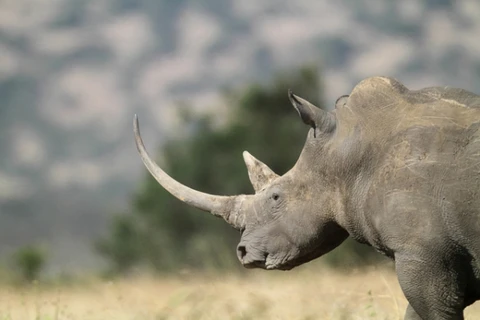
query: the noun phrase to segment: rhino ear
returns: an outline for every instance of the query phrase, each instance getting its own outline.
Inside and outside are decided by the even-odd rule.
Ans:
[[[278,177],[278,175],[273,172],[269,167],[254,157],[248,152],[244,150],[243,155],[245,163],[247,167],[249,177],[255,191],[256,192],[260,191],[262,188]]]
[[[310,126],[314,129],[314,136],[316,137],[317,132],[328,132],[332,131],[335,127],[335,119],[334,115],[317,107],[308,101],[295,95],[290,89],[288,95],[291,102],[299,114],[299,115],[304,123]]]
[[[349,95],[343,95],[341,96],[337,99],[335,103],[335,107],[336,109],[341,107],[345,106],[349,97]]]

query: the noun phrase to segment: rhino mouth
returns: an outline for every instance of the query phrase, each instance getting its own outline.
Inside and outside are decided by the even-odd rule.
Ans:
[[[262,269],[266,269],[266,262],[263,260],[257,260],[249,262],[245,263],[242,263],[242,264],[245,268],[252,269],[258,268]]]
[[[280,270],[285,271],[290,270],[297,266],[297,265],[302,263],[297,263],[297,259],[290,260],[286,260],[280,261],[282,260],[272,258],[268,253],[264,253],[264,258],[252,260],[243,260],[242,265],[246,268],[251,269],[258,268],[268,270]]]
[[[257,260],[250,262],[246,263],[242,263],[245,268],[252,269],[257,268],[267,270],[280,270],[285,271],[290,270],[295,267],[295,264],[289,263],[277,264],[279,263],[270,263],[266,260]]]
[[[297,265],[288,262],[287,263],[279,264],[273,264],[271,265],[267,263],[265,267],[266,270],[276,270],[287,271],[292,269]]]
[[[268,261],[271,259],[267,259],[263,264],[264,269],[269,270],[278,270],[287,271],[292,269],[298,266],[317,258],[323,254],[316,251],[311,252],[307,253],[294,257],[294,258],[278,262],[279,261]]]

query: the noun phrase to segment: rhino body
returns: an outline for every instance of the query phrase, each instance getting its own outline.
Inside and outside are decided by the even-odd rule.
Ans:
[[[255,195],[220,196],[204,194],[182,185],[170,177],[150,159],[141,140],[137,121],[134,122],[137,146],[145,164],[155,178],[170,192],[180,200],[221,217],[243,234],[237,249],[238,258],[245,267],[287,270],[321,256],[338,246],[349,236],[372,247],[394,260],[400,285],[409,303],[404,319],[463,319],[463,309],[480,298],[480,97],[465,90],[445,87],[428,88],[416,91],[410,90],[394,79],[383,77],[372,77],[364,80],[354,87],[350,95],[338,98],[334,112],[326,112],[290,92],[289,97],[304,123],[310,126],[304,148],[295,166],[283,176],[278,176],[264,164],[246,152],[244,156],[250,178],[255,190]]]

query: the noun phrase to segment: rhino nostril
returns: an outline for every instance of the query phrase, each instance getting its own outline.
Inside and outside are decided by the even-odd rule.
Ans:
[[[246,247],[243,245],[238,245],[237,248],[237,255],[240,260],[244,260],[243,259],[247,253]]]

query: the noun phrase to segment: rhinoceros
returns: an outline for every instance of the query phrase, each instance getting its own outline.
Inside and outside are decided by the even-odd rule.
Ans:
[[[136,115],[134,121],[134,131],[137,148],[147,169],[164,188],[183,202],[222,218],[241,233],[241,239],[236,249],[239,260],[246,268],[257,268],[287,270],[321,256],[338,246],[349,236],[372,247],[394,260],[399,283],[409,303],[404,319],[463,319],[463,309],[480,298],[480,96],[461,89],[446,87],[433,87],[410,91],[397,80],[387,77],[371,77],[359,82],[350,94],[338,98],[333,111],[325,111],[289,91],[288,96],[303,122],[310,127],[303,150],[292,169],[281,177],[247,152],[243,154],[255,195],[218,196],[199,192],[181,184],[166,174],[149,156],[142,141]]]

